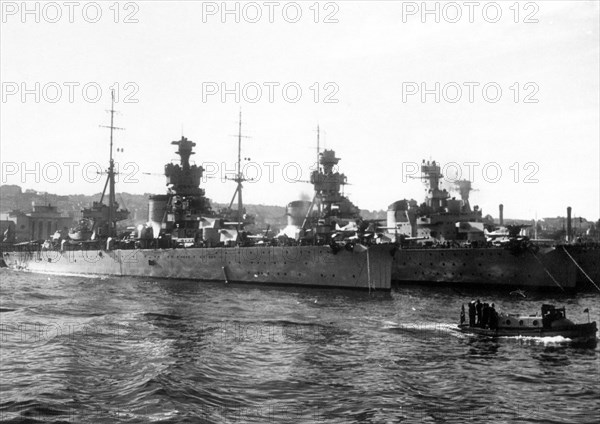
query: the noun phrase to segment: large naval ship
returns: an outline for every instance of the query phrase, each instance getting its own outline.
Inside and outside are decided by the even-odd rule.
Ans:
[[[288,227],[278,237],[268,238],[251,234],[244,228],[251,219],[245,212],[242,202],[242,184],[245,180],[240,170],[241,134],[241,113],[238,143],[238,174],[234,180],[237,184],[234,196],[238,201],[236,210],[231,207],[214,212],[200,184],[204,169],[190,161],[196,143],[184,137],[170,144],[177,147],[178,162],[166,164],[164,171],[168,190],[166,194],[150,196],[148,224],[132,234],[118,234],[117,222],[127,216],[127,211],[119,209],[115,199],[115,169],[112,155],[114,106],[111,110],[110,160],[107,174],[108,204],[103,203],[105,197],[84,212],[84,221],[66,237],[58,237],[43,243],[28,243],[3,255],[4,265],[20,270],[56,274],[134,276],[212,281],[353,288],[373,290],[390,290],[393,245],[374,245],[372,234],[348,224],[358,218],[358,210],[340,191],[347,179],[332,168],[339,160],[333,151],[318,152],[319,166],[310,176],[315,192],[313,202],[293,202],[288,205]]]
[[[440,165],[434,161],[422,161],[420,178],[425,182],[427,192],[424,203],[419,204],[413,200],[401,200],[390,205],[387,212],[386,235],[400,247],[394,258],[392,276],[393,281],[404,283],[448,283],[487,286],[511,286],[527,288],[555,288],[559,290],[575,289],[577,283],[578,267],[576,261],[569,258],[562,247],[540,244],[521,235],[520,227],[503,226],[501,209],[500,228],[494,228],[493,222],[486,222],[477,206],[471,207],[469,197],[472,187],[470,181],[464,180],[454,182],[461,199],[453,198],[448,190],[441,188],[442,173]]]

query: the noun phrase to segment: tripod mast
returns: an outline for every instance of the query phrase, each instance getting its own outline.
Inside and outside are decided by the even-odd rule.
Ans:
[[[241,167],[241,146],[242,138],[249,138],[242,135],[242,113],[241,108],[239,113],[238,134],[237,136],[238,140],[238,150],[237,171],[236,177],[232,180],[237,183],[236,189],[229,205],[229,210],[230,210],[237,195],[237,226],[236,226],[238,233],[241,229],[243,210],[242,183],[246,180],[243,175]]]
[[[110,122],[110,126],[100,126],[102,127],[110,129],[110,141],[109,160],[108,177],[102,194],[101,201],[103,200],[107,185],[109,189],[108,222],[108,237],[112,237],[116,235],[115,196],[115,174],[113,152],[113,133],[115,129],[124,129],[114,126],[114,113],[115,115],[114,105],[115,99],[114,90],[111,90],[111,108],[109,111],[111,115]]]

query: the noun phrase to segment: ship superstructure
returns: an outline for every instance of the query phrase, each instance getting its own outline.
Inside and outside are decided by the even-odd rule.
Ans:
[[[352,226],[360,220],[360,211],[342,192],[342,187],[348,183],[345,175],[336,171],[335,168],[340,160],[333,150],[325,150],[319,154],[318,169],[311,173],[310,181],[314,188],[314,196],[301,228],[306,231],[308,237],[313,237],[317,243],[323,243],[330,242],[329,238],[338,230]]]
[[[149,221],[151,233],[146,239],[157,240],[158,246],[164,248],[181,246],[186,247],[192,246],[200,240],[216,243],[218,242],[218,234],[210,234],[204,232],[204,228],[218,228],[218,222],[208,200],[205,196],[205,191],[199,187],[204,169],[200,166],[190,163],[190,157],[194,154],[193,149],[197,144],[183,136],[178,140],[170,143],[178,147],[176,152],[180,159],[179,163],[169,163],[165,165],[164,173],[168,190],[167,194],[149,196]]]
[[[485,238],[482,212],[477,205],[472,210],[469,199],[470,193],[473,189],[470,180],[458,180],[453,183],[461,198],[451,197],[451,193],[441,187],[442,174],[440,164],[435,161],[423,161],[421,167],[421,178],[425,183],[427,192],[423,203],[419,205],[415,200],[403,200],[395,202],[388,207],[387,228],[392,239],[399,241],[410,237],[433,242],[456,241],[484,242]]]
[[[110,113],[110,125],[101,127],[110,129],[109,160],[109,166],[106,172],[107,177],[100,200],[93,203],[91,207],[82,209],[82,218],[77,226],[69,230],[69,239],[76,242],[86,241],[91,239],[98,240],[105,240],[109,238],[113,239],[117,237],[117,222],[125,220],[129,217],[129,211],[125,209],[121,209],[116,199],[115,188],[115,179],[116,173],[113,155],[114,131],[121,128],[114,126],[114,118],[115,112],[114,105],[114,90],[111,94],[111,108],[108,112]],[[109,204],[104,203],[106,196]]]
[[[469,196],[473,189],[470,180],[455,181],[454,186],[461,199],[456,199],[446,190],[441,188],[442,173],[440,164],[435,161],[422,161],[420,178],[425,182],[427,193],[424,202],[419,205],[413,200],[402,200],[393,203],[388,209],[387,231],[400,248],[395,254],[392,275],[393,280],[402,283],[427,283],[470,284],[482,286],[548,287],[562,290],[575,288],[576,282],[576,267],[562,252],[550,246],[540,247],[519,234],[519,228],[508,228],[506,232],[510,236],[506,243],[493,243],[479,208],[475,206],[471,208]]]
[[[215,212],[211,207],[209,199],[205,195],[205,190],[199,187],[205,169],[191,162],[191,156],[195,154],[196,143],[182,136],[180,140],[174,141],[170,144],[177,146],[178,163],[169,163],[165,165],[164,173],[168,190],[167,194],[151,196],[149,200],[149,224],[151,228],[151,237],[146,236],[144,244],[148,247],[150,239],[154,240],[150,245],[155,244],[163,248],[174,247],[209,247],[223,245],[234,245],[245,243],[245,227],[254,223],[253,217],[247,214],[242,201],[242,183],[246,180],[241,170],[241,112],[240,115],[238,141],[238,152],[237,173],[232,180],[237,184],[234,194],[228,207]],[[237,209],[233,209],[232,206],[237,197]]]
[[[295,240],[301,243],[322,245],[327,244],[343,243],[351,240],[355,242],[372,243],[378,234],[377,223],[363,220],[360,214],[360,210],[344,193],[344,187],[348,184],[346,175],[338,171],[338,164],[341,159],[337,157],[335,151],[326,149],[320,152],[319,143],[319,128],[317,128],[317,169],[311,172],[309,183],[313,186],[314,192],[312,201],[297,200],[288,204],[286,213],[288,220],[288,225],[280,234]]]
[[[231,205],[222,212],[214,212],[200,184],[204,169],[190,161],[195,143],[183,136],[170,144],[177,146],[178,162],[166,164],[164,172],[167,184],[167,194],[149,197],[149,221],[146,227],[126,238],[112,242],[110,237],[86,243],[72,241],[46,248],[36,245],[3,254],[5,264],[13,268],[41,273],[134,276],[245,283],[258,283],[390,290],[393,246],[362,244],[342,238],[328,245],[335,237],[326,233],[326,228],[332,230],[353,217],[359,210],[338,192],[346,177],[333,171],[333,165],[338,160],[333,152],[323,151],[322,171],[313,174],[314,185],[319,188],[318,201],[311,206],[312,212],[304,217],[319,230],[313,233],[303,222],[303,228],[311,235],[298,244],[293,240],[277,238],[269,240],[262,237],[258,240],[246,234],[243,226],[252,219],[246,215],[242,202],[241,187],[243,176],[239,172],[234,180],[238,184]],[[236,196],[238,200],[237,211],[230,208]],[[116,216],[111,212],[109,221],[115,223]],[[238,165],[240,157],[240,148],[238,143]]]

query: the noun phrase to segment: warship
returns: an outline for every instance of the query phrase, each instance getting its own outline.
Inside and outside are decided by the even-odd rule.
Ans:
[[[475,205],[472,209],[469,200],[469,194],[472,189],[471,182],[464,180],[454,182],[461,198],[451,197],[451,193],[441,187],[442,174],[440,164],[433,161],[423,161],[421,165],[421,178],[425,183],[427,190],[425,201],[419,205],[415,200],[401,200],[390,205],[387,212],[386,235],[399,246],[393,260],[392,281],[400,283],[454,284],[484,286],[510,286],[522,288],[553,288],[561,290],[571,290],[576,288],[578,270],[576,262],[571,260],[560,246],[538,243],[520,234],[522,226],[503,227],[502,204],[500,208],[500,229],[496,228],[493,223],[483,218],[481,210]]]
[[[556,246],[560,250],[577,266],[577,283],[584,287],[594,287],[600,291],[600,287],[598,284],[600,281],[600,244],[596,242],[582,240],[578,237],[573,237],[571,212],[572,214],[572,207],[567,207],[566,232],[566,243],[562,243]]]
[[[150,196],[148,223],[132,233],[118,234],[117,222],[127,216],[126,210],[119,210],[115,200],[115,169],[112,155],[114,103],[111,112],[110,160],[107,173],[108,205],[103,204],[104,197],[84,213],[85,220],[92,224],[70,231],[72,237],[58,237],[51,241],[28,243],[3,254],[3,265],[19,270],[52,274],[132,276],[150,278],[182,279],[224,282],[386,290],[390,289],[393,246],[372,243],[371,234],[349,229],[341,231],[339,226],[356,217],[358,210],[340,191],[347,178],[332,169],[337,160],[333,151],[318,152],[320,166],[310,175],[315,191],[313,201],[308,205],[292,202],[288,207],[288,229],[270,240],[263,235],[252,235],[244,228],[252,219],[247,215],[242,202],[242,184],[245,180],[240,168],[241,150],[241,111],[239,120],[237,176],[233,179],[237,184],[230,208],[214,212],[200,184],[204,169],[190,161],[196,143],[184,137],[170,144],[177,147],[178,163],[168,163],[164,170],[167,188],[167,194]],[[231,208],[234,198],[238,199],[237,210]]]

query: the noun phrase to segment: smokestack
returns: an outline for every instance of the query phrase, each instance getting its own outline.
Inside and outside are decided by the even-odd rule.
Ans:
[[[572,224],[571,215],[572,209],[569,205],[569,207],[567,207],[567,242],[570,242],[572,238]]]
[[[503,214],[503,204],[500,204],[499,207],[499,225],[502,226],[504,225]]]

